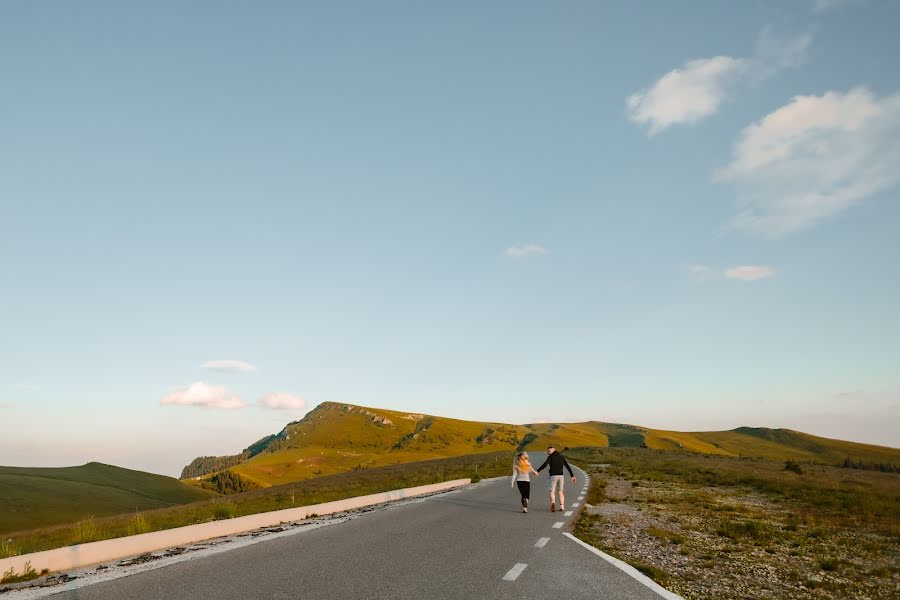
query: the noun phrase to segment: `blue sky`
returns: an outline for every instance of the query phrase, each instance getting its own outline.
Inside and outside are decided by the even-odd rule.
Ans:
[[[900,150],[899,3],[875,0],[803,2],[339,3],[5,3],[0,10],[0,464],[61,465],[95,460],[171,474],[196,455],[233,453],[326,399],[466,418],[518,422],[601,419],[683,430],[725,429],[741,425],[789,427],[828,436],[900,446],[899,204]]]

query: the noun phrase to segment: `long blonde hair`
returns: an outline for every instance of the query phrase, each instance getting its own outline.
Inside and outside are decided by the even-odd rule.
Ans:
[[[515,457],[514,466],[519,473],[527,473],[532,470],[532,466],[529,459],[527,452],[520,452]]]

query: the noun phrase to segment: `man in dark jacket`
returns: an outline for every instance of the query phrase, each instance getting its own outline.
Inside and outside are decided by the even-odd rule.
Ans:
[[[538,473],[549,465],[549,488],[551,504],[551,512],[555,512],[556,508],[556,503],[555,492],[558,488],[559,502],[560,510],[565,511],[564,480],[563,468],[567,469],[573,483],[576,481],[574,474],[565,457],[561,454],[551,445],[547,450],[548,457],[544,463],[538,468]]]

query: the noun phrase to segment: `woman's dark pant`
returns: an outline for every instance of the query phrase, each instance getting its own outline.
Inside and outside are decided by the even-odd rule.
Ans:
[[[521,495],[522,506],[525,507],[527,506],[527,502],[530,496],[530,482],[526,481],[517,481],[517,486]]]

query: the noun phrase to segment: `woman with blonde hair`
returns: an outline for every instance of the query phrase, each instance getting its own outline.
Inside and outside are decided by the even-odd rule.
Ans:
[[[513,469],[511,482],[511,486],[517,486],[521,496],[522,512],[527,514],[528,510],[528,503],[530,495],[530,476],[532,472],[535,476],[539,476],[538,472],[534,470],[530,462],[527,452],[521,452],[516,454],[513,462]]]

